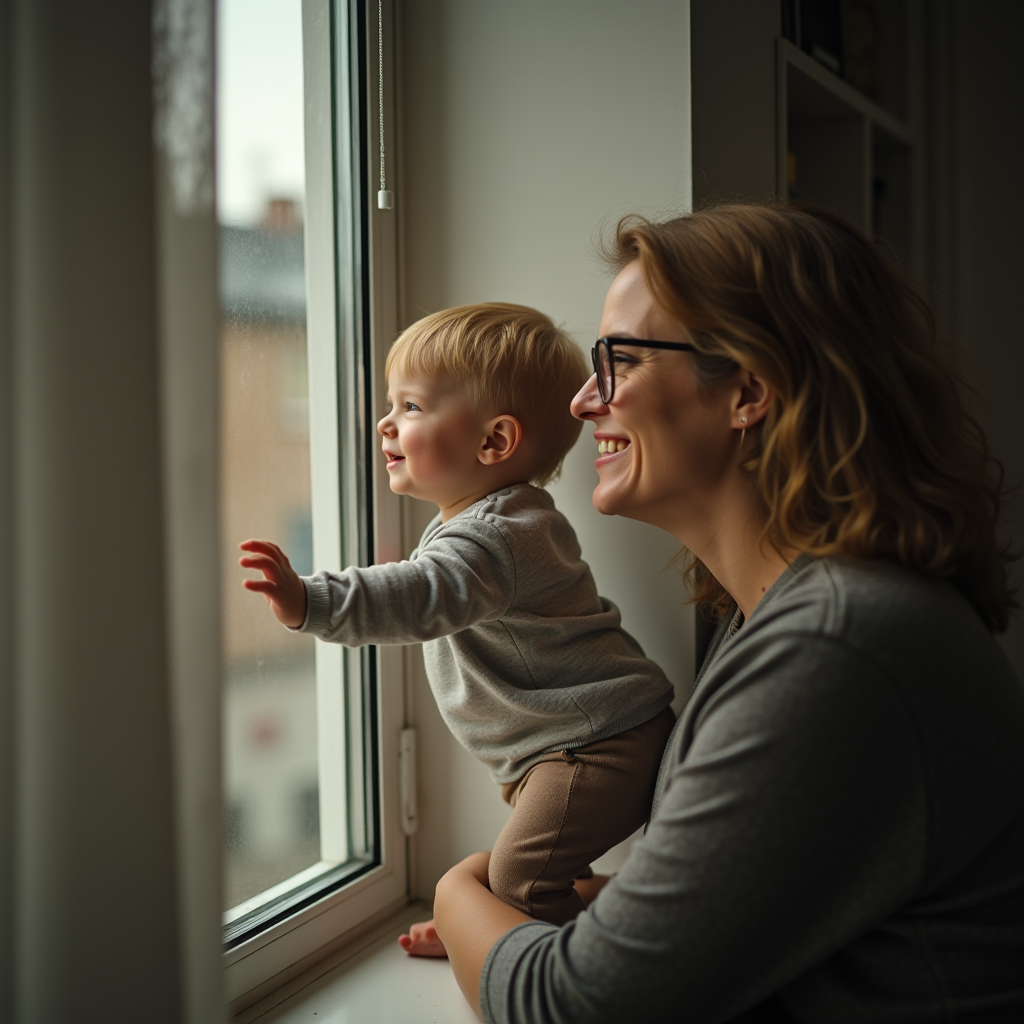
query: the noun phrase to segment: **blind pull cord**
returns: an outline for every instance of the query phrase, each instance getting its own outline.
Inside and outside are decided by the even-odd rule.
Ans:
[[[384,83],[383,60],[383,29],[382,0],[378,0],[378,66],[379,74],[378,89],[379,111],[379,140],[380,188],[377,198],[378,209],[389,210],[393,208],[393,193],[387,189],[386,183],[384,124]]]

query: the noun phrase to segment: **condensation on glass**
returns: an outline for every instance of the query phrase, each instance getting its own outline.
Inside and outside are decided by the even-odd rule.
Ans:
[[[305,278],[303,248],[304,180],[302,29],[300,0],[218,0],[218,219],[220,227],[221,349],[221,462],[224,733],[225,911],[240,906],[320,861],[315,656],[311,638],[290,633],[275,620],[262,597],[243,590],[237,543],[252,537],[271,539],[285,549],[300,574],[312,571],[312,529]]]

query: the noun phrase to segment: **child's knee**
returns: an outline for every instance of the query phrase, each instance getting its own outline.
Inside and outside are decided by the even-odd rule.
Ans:
[[[572,920],[586,906],[575,890],[573,873],[563,878],[548,877],[536,863],[516,855],[520,851],[501,847],[500,842],[490,858],[488,883],[491,891],[503,901],[521,912],[537,919],[560,925]]]
[[[521,858],[515,856],[515,851],[503,846],[499,841],[492,853],[489,863],[488,874],[488,882],[491,892],[508,904],[525,913],[529,913],[529,893],[535,878],[532,872],[524,871]]]

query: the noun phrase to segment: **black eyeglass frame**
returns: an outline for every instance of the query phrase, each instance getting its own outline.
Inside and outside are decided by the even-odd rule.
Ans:
[[[629,346],[656,349],[686,351],[697,351],[696,347],[688,343],[659,341],[609,336],[598,338],[592,349],[592,363],[602,404],[609,405],[614,397],[615,385],[613,345]],[[599,350],[602,346],[608,351],[608,393],[606,394],[599,361]]]

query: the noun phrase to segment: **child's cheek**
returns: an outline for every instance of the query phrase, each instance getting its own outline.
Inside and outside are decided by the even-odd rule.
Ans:
[[[403,452],[408,460],[409,466],[418,478],[427,479],[433,476],[438,472],[439,466],[443,464],[443,457],[430,437],[423,432],[414,430],[403,440]]]

